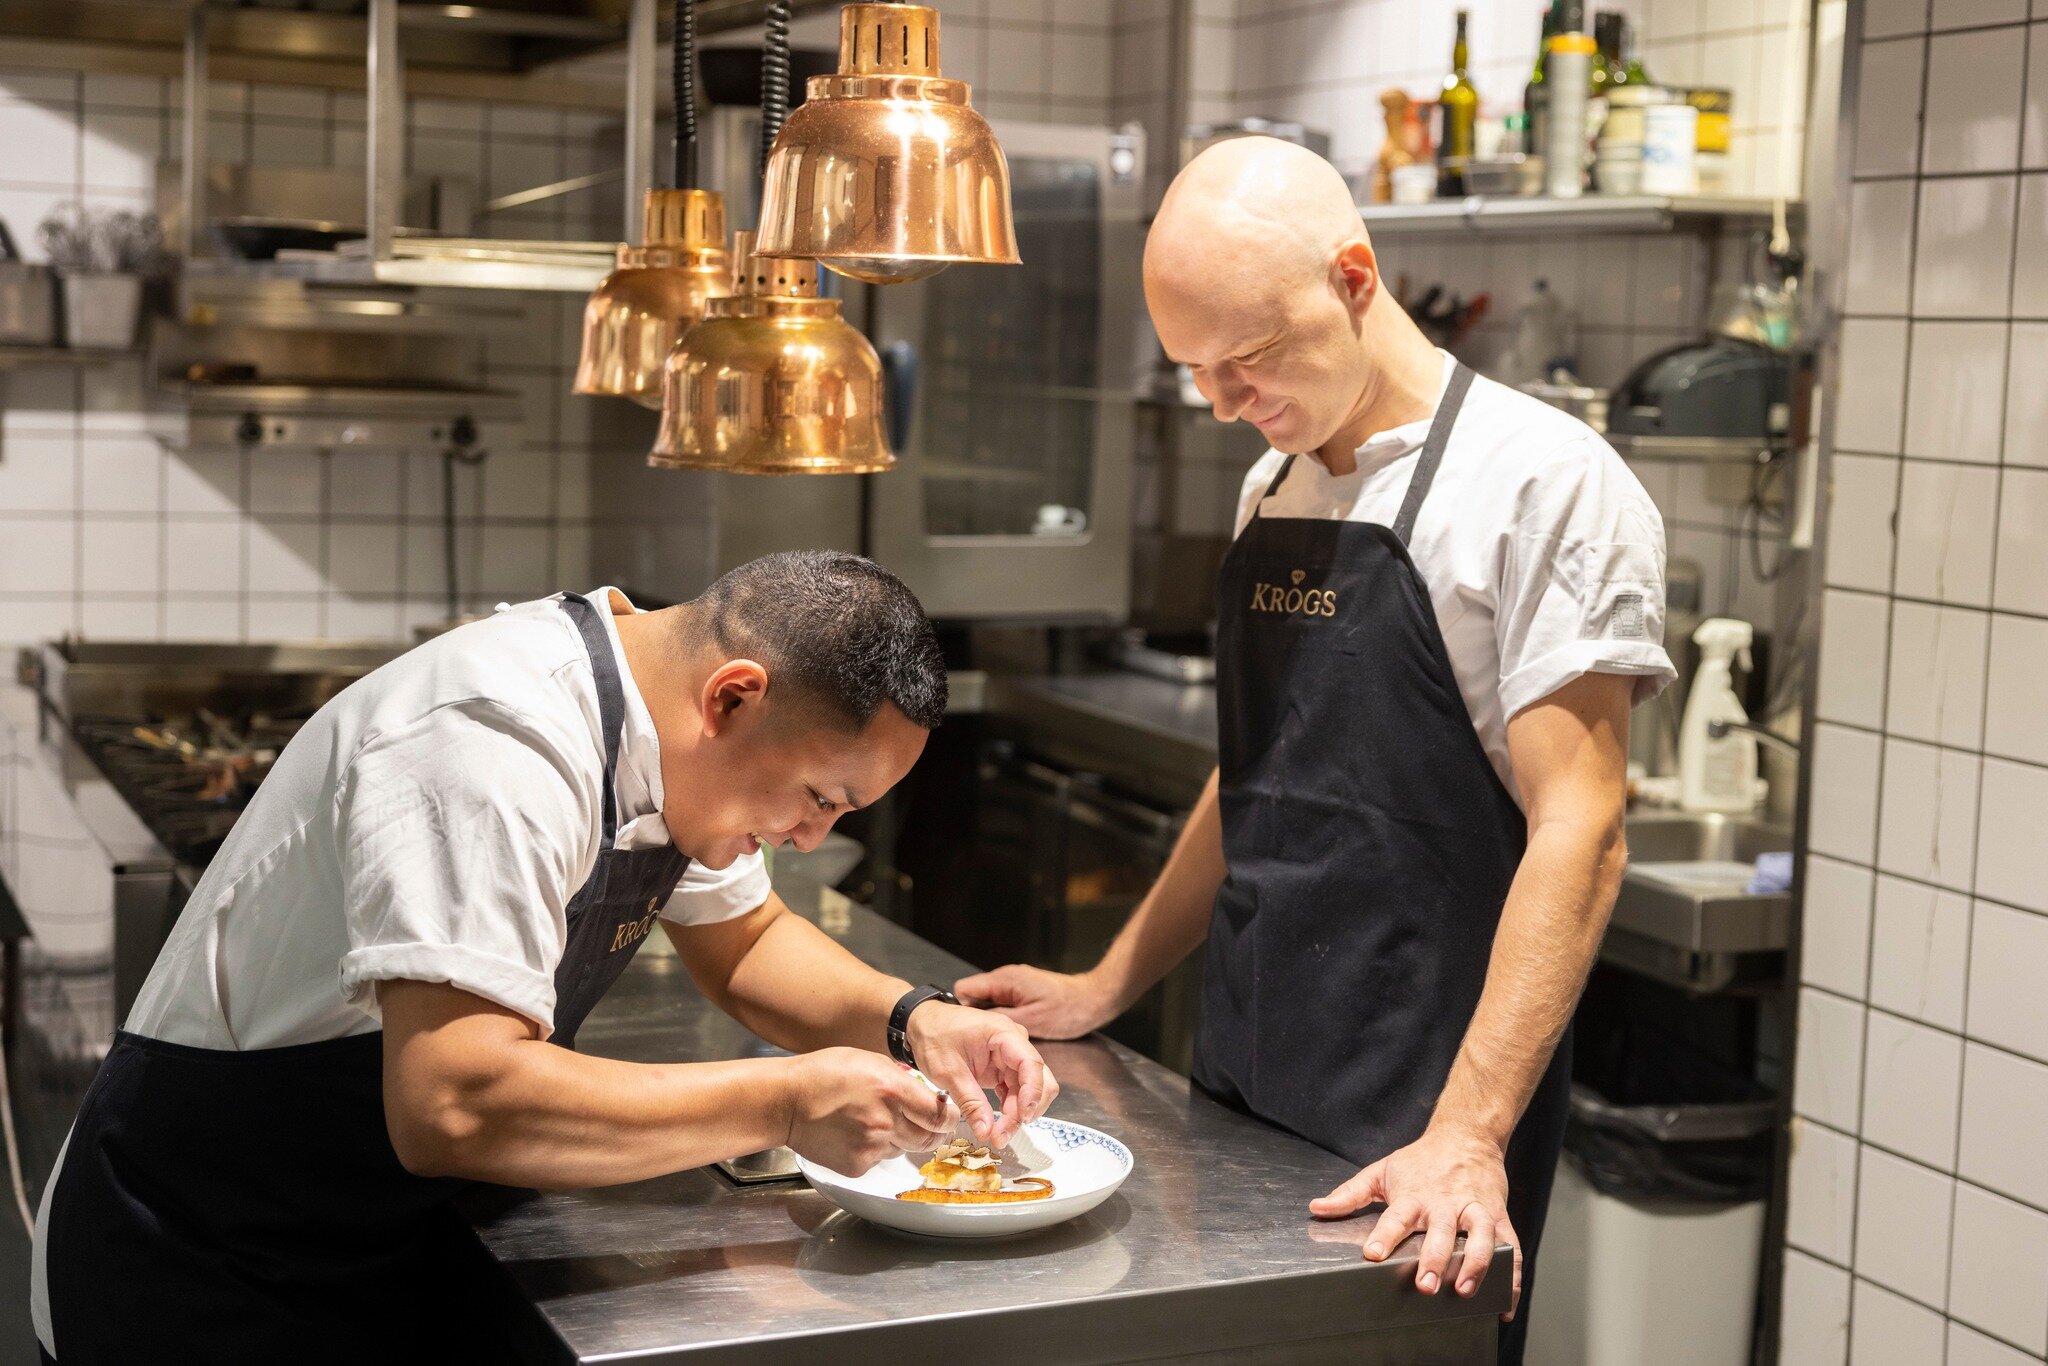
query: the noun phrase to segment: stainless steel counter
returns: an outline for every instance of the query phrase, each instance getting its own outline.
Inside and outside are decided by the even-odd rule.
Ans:
[[[1412,1287],[1413,1238],[1388,1264],[1366,1264],[1359,1253],[1371,1218],[1322,1225],[1307,1217],[1305,1204],[1352,1173],[1342,1159],[1191,1093],[1185,1080],[1115,1044],[1094,1040],[1045,1048],[1064,1089],[1054,1113],[1116,1134],[1133,1148],[1137,1169],[1119,1194],[1080,1221],[1015,1241],[955,1245],[908,1240],[850,1218],[800,1184],[741,1188],[708,1168],[611,1189],[541,1194],[478,1193],[463,1209],[516,1295],[512,1331],[523,1359],[550,1361],[907,1363],[953,1357],[986,1363],[1199,1360],[1319,1362],[1492,1363],[1496,1317],[1508,1298],[1509,1251],[1501,1246],[1479,1297],[1423,1296]],[[697,995],[680,963],[656,937],[581,1030],[584,1050],[632,1060],[708,1060],[742,1056],[762,1045]],[[785,897],[862,957],[915,981],[952,982],[963,963],[844,899],[778,877]]]

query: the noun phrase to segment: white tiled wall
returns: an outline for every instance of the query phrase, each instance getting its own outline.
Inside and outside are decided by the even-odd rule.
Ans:
[[[331,455],[164,451],[144,430],[145,377],[139,360],[93,368],[37,367],[8,373],[0,403],[0,644],[66,633],[139,639],[408,638],[412,625],[444,617],[441,469],[437,453]],[[486,383],[524,395],[524,422],[499,429],[487,462],[458,476],[458,558],[468,608],[587,583],[591,470],[637,454],[594,443],[588,402],[568,395],[580,300],[554,296],[505,296],[518,313],[485,337]],[[96,205],[149,209],[157,164],[178,148],[180,93],[176,81],[42,70],[0,72],[0,216],[35,260],[35,227],[54,204],[75,197]],[[585,112],[420,100],[413,107],[412,165],[478,180],[483,196],[590,170],[617,156],[616,119]],[[339,166],[361,164],[364,110],[360,95],[314,89],[217,84],[210,93],[213,153],[221,158]],[[519,236],[611,236],[620,222],[616,193],[591,192],[486,223],[490,231]]]
[[[942,75],[971,83],[973,105],[992,118],[1101,125],[1111,120],[1111,32],[1121,20],[1122,0],[948,0],[940,6]],[[795,46],[833,50],[838,43],[838,10],[829,7],[798,16],[790,31]],[[719,39],[721,43],[751,40],[750,32]]]
[[[2048,234],[2048,143],[2025,139],[2048,115],[2048,8],[2028,24],[2020,0],[1874,0],[1867,6],[1842,363],[1828,527],[1803,957],[1796,1107],[1783,1346],[1787,1363],[2020,1366],[2048,1356],[2048,858],[2048,691],[2048,492],[2040,467],[2048,303],[2040,264]]]

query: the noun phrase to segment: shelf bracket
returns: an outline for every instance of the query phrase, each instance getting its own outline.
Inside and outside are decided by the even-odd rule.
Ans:
[[[404,109],[402,59],[399,49],[399,0],[370,0],[368,23],[366,196],[367,255],[373,264],[390,258],[396,234],[398,207],[402,199],[404,167]]]

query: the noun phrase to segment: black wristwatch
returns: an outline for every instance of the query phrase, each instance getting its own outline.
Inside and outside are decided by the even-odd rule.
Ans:
[[[909,1046],[907,1027],[911,1012],[921,1004],[936,999],[949,1004],[959,1005],[958,999],[952,992],[937,986],[928,985],[915,988],[903,995],[892,1009],[887,1026],[887,1037],[889,1052],[897,1061],[913,1067],[918,1065]]]

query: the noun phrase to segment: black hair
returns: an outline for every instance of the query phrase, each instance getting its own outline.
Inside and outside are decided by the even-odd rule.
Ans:
[[[734,568],[715,581],[694,603],[693,627],[730,657],[751,657],[769,668],[772,680],[794,685],[799,696],[822,704],[857,730],[865,727],[887,701],[928,731],[940,723],[948,701],[947,673],[935,632],[918,599],[900,579],[873,561],[851,553],[812,550],[774,553]]]

